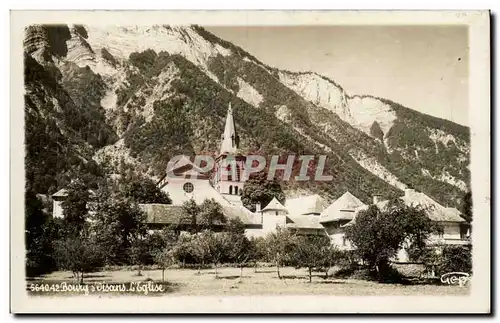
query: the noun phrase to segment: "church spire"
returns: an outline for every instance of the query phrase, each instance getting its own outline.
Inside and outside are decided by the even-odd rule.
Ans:
[[[233,117],[233,111],[232,113],[231,103],[229,103],[224,132],[222,136],[222,141],[221,145],[220,154],[235,154],[238,148],[238,143],[239,139],[236,133]]]

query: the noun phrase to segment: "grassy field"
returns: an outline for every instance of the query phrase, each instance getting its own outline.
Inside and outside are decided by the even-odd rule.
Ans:
[[[241,295],[337,295],[341,296],[352,295],[362,296],[379,295],[467,295],[470,287],[465,287],[442,285],[416,285],[382,284],[363,280],[326,278],[320,273],[315,273],[311,284],[308,280],[306,270],[287,267],[281,269],[282,279],[278,279],[274,268],[258,268],[256,273],[253,268],[244,268],[242,277],[240,281],[240,270],[236,268],[219,268],[217,279],[213,269],[206,269],[199,272],[193,269],[166,269],[165,274],[165,282],[160,286],[162,275],[161,270],[142,270],[142,276],[137,276],[137,271],[124,270],[118,271],[104,271],[87,274],[84,279],[85,286],[101,286],[100,291],[96,288],[92,291],[86,290],[91,294],[101,293],[112,294],[144,294],[159,296],[167,294],[196,296]],[[67,292],[67,285],[77,283],[71,273],[59,271],[27,282],[27,291],[33,295],[76,294],[83,294],[85,290]],[[46,290],[33,291],[33,288],[40,286],[50,287]],[[115,290],[120,287],[126,288],[126,292]],[[107,286],[108,290],[102,291]]]

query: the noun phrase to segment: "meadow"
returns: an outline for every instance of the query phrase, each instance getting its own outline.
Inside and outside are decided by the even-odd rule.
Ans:
[[[164,270],[164,282],[162,282],[162,270],[142,270],[140,277],[137,271],[126,267],[121,270],[107,270],[86,274],[84,280],[84,286],[87,286],[87,292],[93,294],[162,296],[167,295],[200,296],[261,295],[301,295],[374,296],[391,295],[395,296],[450,295],[468,295],[470,286],[461,287],[456,285],[434,284],[395,284],[381,283],[358,279],[338,279],[330,277],[326,278],[323,272],[314,273],[312,280],[309,284],[307,270],[290,267],[280,268],[282,279],[277,278],[276,270],[272,267],[244,268],[242,277],[240,277],[240,269],[232,267],[219,268],[217,278],[214,269],[191,269],[173,268]],[[65,271],[57,271],[41,277],[27,280],[27,290],[31,295],[44,296],[54,296],[83,295],[84,289],[68,291],[68,286],[78,286],[71,272]],[[94,286],[94,291],[88,291],[90,286]],[[121,286],[127,290],[120,290]]]

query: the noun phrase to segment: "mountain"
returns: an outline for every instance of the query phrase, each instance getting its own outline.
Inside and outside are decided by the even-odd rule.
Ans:
[[[257,152],[267,155],[308,154],[327,155],[326,171],[335,178],[330,182],[284,182],[288,197],[306,193],[320,193],[329,201],[339,197],[347,190],[367,203],[375,193],[387,198],[401,195],[404,188],[410,186],[429,195],[444,205],[458,207],[469,186],[470,141],[468,128],[449,121],[422,114],[386,99],[368,96],[350,96],[333,80],[313,72],[290,72],[270,67],[239,47],[216,36],[199,26],[179,27],[164,26],[136,27],[113,26],[103,29],[79,25],[28,26],[25,38],[25,99],[28,184],[38,193],[50,193],[65,184],[76,167],[80,173],[98,176],[131,168],[157,178],[163,174],[170,157],[179,154],[213,153],[218,151],[228,103],[231,102],[243,152]]]

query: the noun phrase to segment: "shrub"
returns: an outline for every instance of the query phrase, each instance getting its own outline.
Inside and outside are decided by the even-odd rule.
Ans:
[[[459,272],[472,273],[472,250],[470,246],[445,246],[442,251],[440,259],[438,262],[438,272],[442,274],[450,272]]]

